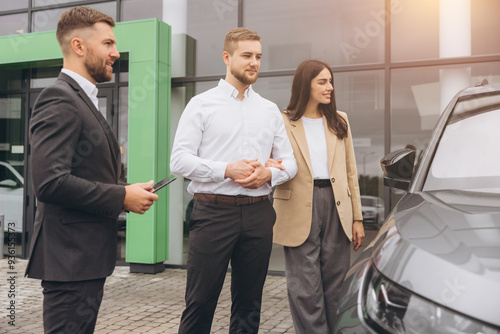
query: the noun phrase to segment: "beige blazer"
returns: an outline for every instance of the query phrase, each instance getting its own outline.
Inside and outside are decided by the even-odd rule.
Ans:
[[[292,122],[285,110],[282,114],[285,124],[286,130],[292,146],[298,167],[297,175],[291,180],[278,186],[274,193],[274,207],[277,214],[277,218],[274,228],[274,242],[282,245],[291,247],[300,246],[307,238],[310,232],[312,216],[313,188],[314,188],[312,170],[307,141],[302,119]],[[351,133],[346,113],[337,111],[348,123],[348,136],[341,140],[329,129],[325,118],[324,120],[328,154],[329,171],[335,202],[331,205],[336,205],[340,220],[346,235],[352,242],[352,226],[354,220],[362,220],[362,215],[356,165]]]

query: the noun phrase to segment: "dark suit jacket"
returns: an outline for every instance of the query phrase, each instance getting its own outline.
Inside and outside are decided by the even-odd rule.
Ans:
[[[52,281],[79,281],[107,277],[113,272],[116,260],[117,234],[116,221],[122,208],[125,195],[124,185],[119,185],[120,167],[120,149],[114,134],[103,117],[80,86],[68,75],[61,73],[55,83],[43,90],[36,101],[30,123],[31,162],[33,185],[38,202],[29,262],[26,271],[28,277]]]

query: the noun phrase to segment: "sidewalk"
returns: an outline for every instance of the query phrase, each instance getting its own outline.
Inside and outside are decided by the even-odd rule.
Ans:
[[[181,269],[167,269],[163,272],[155,275],[129,273],[129,266],[118,266],[106,282],[104,297],[100,310],[95,333],[99,334],[146,333],[177,333],[180,317],[184,307],[184,297],[186,277],[186,271]],[[39,280],[23,278],[27,260],[16,259],[14,270],[9,269],[8,259],[0,259],[0,333],[25,334],[43,334],[42,319],[42,293]],[[262,307],[261,322],[259,333],[295,333],[288,306],[285,278],[278,276],[268,276],[265,284]],[[228,333],[230,309],[231,304],[229,286],[231,274],[227,274],[224,287],[219,300],[212,327],[212,333]],[[7,309],[13,301],[15,306],[15,326],[9,325],[11,311]],[[8,291],[15,290],[15,297]],[[14,280],[9,281],[14,276]]]

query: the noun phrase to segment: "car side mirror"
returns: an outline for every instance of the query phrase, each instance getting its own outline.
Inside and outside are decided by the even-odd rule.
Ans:
[[[416,153],[414,149],[403,149],[392,152],[387,155],[380,161],[384,176],[384,185],[390,187],[401,189],[407,191],[409,187],[413,175],[414,163]]]

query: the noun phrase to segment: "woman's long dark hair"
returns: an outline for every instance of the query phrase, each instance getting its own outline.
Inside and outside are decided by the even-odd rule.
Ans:
[[[292,86],[292,91],[290,101],[287,109],[290,113],[290,118],[295,121],[301,118],[305,111],[310,98],[311,81],[325,68],[329,69],[333,81],[333,74],[331,68],[324,62],[316,60],[304,60],[298,67],[295,73]],[[336,135],[340,139],[347,137],[348,131],[348,126],[346,120],[340,116],[337,112],[334,90],[331,93],[331,102],[328,104],[319,104],[318,108],[325,117],[329,127]]]

